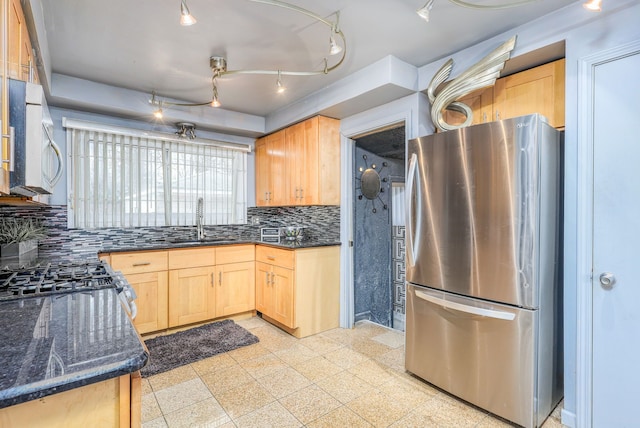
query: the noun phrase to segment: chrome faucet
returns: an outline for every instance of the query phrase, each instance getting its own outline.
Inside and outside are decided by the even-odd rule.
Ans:
[[[196,215],[196,231],[198,240],[203,240],[205,235],[204,233],[203,220],[204,211],[203,204],[203,198],[199,197],[197,200]]]

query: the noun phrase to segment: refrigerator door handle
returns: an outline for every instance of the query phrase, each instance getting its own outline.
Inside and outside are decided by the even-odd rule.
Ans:
[[[511,321],[515,319],[515,314],[513,313],[499,311],[471,306],[449,301],[436,297],[430,295],[419,290],[415,290],[416,296],[431,303],[450,309],[461,312],[487,317],[491,318]]]
[[[414,152],[410,158],[407,176],[406,201],[406,246],[407,262],[409,266],[414,266],[415,264],[413,233],[411,220],[413,207],[411,205],[415,177],[417,170],[417,156]]]

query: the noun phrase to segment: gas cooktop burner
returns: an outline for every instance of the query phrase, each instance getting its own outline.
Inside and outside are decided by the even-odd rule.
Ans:
[[[17,298],[42,296],[60,293],[65,293],[117,287],[117,279],[113,271],[103,261],[90,261],[92,262],[50,264],[40,265],[30,268],[13,270],[5,269],[0,271],[0,300],[7,300]]]

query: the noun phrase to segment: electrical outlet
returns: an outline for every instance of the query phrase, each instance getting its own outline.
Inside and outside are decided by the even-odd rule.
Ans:
[[[260,217],[256,216],[253,216],[251,219],[251,224],[254,225],[259,225],[260,223]]]

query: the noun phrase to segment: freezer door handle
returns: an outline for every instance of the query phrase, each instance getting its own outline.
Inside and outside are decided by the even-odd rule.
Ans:
[[[407,215],[406,222],[406,246],[407,262],[409,266],[414,266],[415,262],[413,232],[411,220],[413,207],[411,206],[413,189],[417,167],[417,156],[415,153],[411,155],[407,175],[406,198],[406,211]]]
[[[487,317],[491,318],[511,321],[515,319],[515,314],[513,313],[499,311],[471,306],[449,301],[436,297],[430,295],[419,290],[415,290],[416,296],[431,303],[450,309],[461,312]]]

